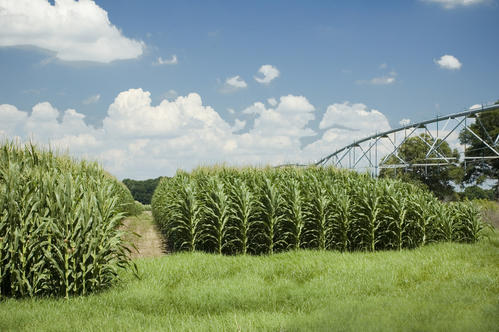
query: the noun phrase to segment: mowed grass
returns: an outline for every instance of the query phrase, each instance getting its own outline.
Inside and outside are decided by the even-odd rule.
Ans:
[[[131,273],[123,272],[121,284],[95,295],[66,299],[10,299],[0,303],[0,331],[18,330],[33,331],[236,331],[319,331],[323,330],[346,331],[497,331],[499,327],[499,234],[496,230],[490,237],[475,244],[441,243],[413,250],[367,253],[342,253],[327,251],[293,251],[271,256],[223,256],[200,253],[184,253],[136,261],[142,277],[138,281]]]

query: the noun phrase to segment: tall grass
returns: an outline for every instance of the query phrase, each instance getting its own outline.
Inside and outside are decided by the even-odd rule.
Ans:
[[[96,163],[76,162],[64,155],[57,155],[50,151],[39,150],[32,144],[22,146],[7,141],[0,146],[0,298],[7,296],[17,297],[43,295],[68,296],[74,294],[85,294],[110,285],[118,277],[118,269],[129,265],[127,250],[122,242],[122,233],[118,228],[124,215],[128,213],[134,200],[123,185],[106,173]]]
[[[410,184],[388,179],[376,180],[367,175],[330,168],[250,168],[206,167],[197,169],[190,173],[180,172],[172,179],[164,178],[158,186],[152,200],[153,215],[166,237],[171,250],[197,250],[228,254],[268,254],[298,248],[347,251],[356,250],[369,251],[412,248],[438,241],[475,242],[479,239],[485,225],[481,220],[477,208],[471,203],[441,203],[430,193]]]

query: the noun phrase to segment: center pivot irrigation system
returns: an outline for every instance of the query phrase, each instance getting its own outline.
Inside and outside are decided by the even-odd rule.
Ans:
[[[409,169],[417,167],[442,167],[450,165],[458,165],[461,159],[465,167],[471,163],[482,162],[487,159],[494,159],[499,158],[499,136],[491,137],[476,114],[499,109],[499,104],[474,108],[458,113],[437,117],[433,119],[411,124],[395,129],[379,133],[356,141],[326,156],[314,164],[318,166],[333,165],[337,167],[362,170],[369,172],[374,176],[378,176],[380,169],[386,168],[403,169]],[[466,145],[461,146],[459,159],[452,157],[446,156],[441,152],[440,148],[444,142],[455,141],[458,134],[463,130],[467,131],[484,144],[485,149],[491,150],[486,153],[482,149],[482,156],[477,156],[475,152],[470,155]],[[399,154],[399,149],[410,137],[418,137],[427,147],[426,156],[422,163],[412,164],[402,158]],[[476,120],[486,134],[481,136],[469,127]],[[426,133],[433,143],[432,145],[420,136]],[[396,159],[396,163],[386,163],[392,155]]]

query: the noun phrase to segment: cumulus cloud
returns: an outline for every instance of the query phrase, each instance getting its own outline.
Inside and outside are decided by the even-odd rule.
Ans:
[[[130,89],[119,94],[110,106],[108,110],[108,115],[103,121],[103,126],[105,130],[116,136],[141,137],[152,137],[156,136],[167,137],[172,137],[177,136],[186,131],[203,129],[210,127],[218,127],[224,130],[228,130],[230,128],[227,124],[211,107],[202,105],[201,97],[195,93],[191,93],[184,97],[179,97],[174,101],[163,100],[158,106],[152,106],[151,103],[150,93],[141,89]]]
[[[305,128],[309,121],[314,119],[314,115],[315,107],[305,97],[301,96],[288,95],[281,97],[279,102],[276,108],[266,108],[264,104],[259,102],[254,104],[243,111],[244,114],[255,114],[259,116],[255,119],[254,128],[249,132],[254,135],[263,136],[285,136],[289,138],[299,138],[305,136],[314,135],[314,130]]]
[[[178,60],[176,55],[172,55],[171,59],[163,59],[162,57],[158,57],[157,60],[152,64],[161,65],[173,65],[178,64]]]
[[[167,91],[161,96],[164,99],[174,99],[178,96],[178,92],[176,90],[172,89],[171,89]]]
[[[5,135],[10,136],[19,135],[20,131],[19,129],[26,120],[28,117],[28,113],[19,110],[13,105],[4,104],[0,106],[0,119],[3,119],[0,122],[0,130],[4,136]]]
[[[275,98],[271,98],[267,99],[268,104],[271,106],[276,106],[278,102],[277,101]]]
[[[441,5],[443,8],[448,9],[453,9],[459,7],[466,7],[483,3],[484,3],[488,0],[422,0],[422,1],[431,3],[435,3]]]
[[[100,7],[92,0],[55,0],[54,6],[48,0],[0,0],[0,46],[7,46],[30,45],[54,52],[58,59],[66,61],[87,61],[107,63],[116,60],[137,58],[143,53],[144,43],[124,36],[120,30],[110,22],[106,11]]]
[[[279,70],[271,65],[262,65],[258,71],[258,73],[262,75],[264,77],[260,77],[256,76],[253,78],[259,83],[264,84],[268,84],[273,80],[279,76],[280,74]]]
[[[233,93],[237,91],[245,88],[248,86],[246,82],[238,75],[232,77],[230,77],[225,80],[219,90],[219,92],[224,93]],[[221,84],[221,80],[217,80],[218,81],[220,85]]]
[[[348,102],[338,103],[329,105],[319,125],[319,129],[325,129],[337,125],[343,126],[341,127],[353,131],[362,131],[365,135],[376,131],[381,131],[390,127],[387,119],[380,111],[373,109],[369,110],[365,104],[359,103],[352,104]]]
[[[102,129],[98,129],[86,124],[84,114],[79,113],[73,109],[69,109],[62,113],[47,102],[43,102],[35,105],[32,109],[31,113],[19,110],[15,107],[10,105],[0,105],[0,118],[7,120],[0,122],[0,131],[4,131],[8,137],[12,137],[16,136],[26,139],[31,139],[42,144],[46,144],[58,149],[70,149],[72,153],[79,154],[85,154],[100,144],[99,140],[103,138]]]
[[[254,122],[237,117],[231,125],[211,107],[204,104],[200,95],[193,93],[170,100],[162,100],[158,105],[152,104],[150,92],[139,89],[130,89],[120,93],[108,108],[102,127],[97,128],[85,122],[85,115],[72,109],[61,112],[48,102],[36,104],[30,112],[20,110],[11,105],[0,105],[0,133],[12,138],[18,136],[27,139],[31,137],[37,142],[50,145],[54,148],[67,149],[74,155],[97,160],[109,171],[119,177],[149,178],[161,175],[173,175],[178,168],[189,170],[196,166],[216,163],[273,165],[291,162],[308,162],[321,157],[348,143],[356,137],[362,137],[375,130],[386,130],[389,124],[383,114],[362,104],[343,103],[330,105],[323,117],[320,125],[325,132],[317,141],[306,146],[302,146],[301,138],[318,134],[310,125],[316,117],[316,108],[305,96],[287,95],[276,99],[274,104],[257,102],[237,113],[243,116],[252,115]]]
[[[462,64],[457,58],[452,55],[444,55],[437,60],[434,62],[440,66],[440,68],[451,70],[459,70],[462,66]]]
[[[237,119],[236,118],[234,126],[232,127],[232,131],[235,132],[239,131],[245,128],[246,124],[246,121],[241,120]]]
[[[236,75],[236,76],[228,78],[227,78],[225,83],[229,86],[237,89],[241,88],[245,88],[247,87],[247,83],[238,75]]]
[[[305,147],[304,150],[305,154],[311,158],[315,155],[315,158],[324,156],[338,149],[351,143],[355,140],[361,139],[374,133],[386,131],[391,129],[387,118],[379,111],[374,109],[370,109],[365,105],[361,103],[355,103],[346,102],[342,103],[337,103],[329,105],[318,127],[325,130],[321,138]],[[379,150],[381,156],[389,151],[380,145]]]
[[[85,99],[82,103],[86,105],[97,103],[100,99],[100,94],[96,94],[96,95],[91,96]]]

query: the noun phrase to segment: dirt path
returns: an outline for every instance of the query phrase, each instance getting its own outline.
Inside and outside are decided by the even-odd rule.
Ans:
[[[153,222],[152,216],[150,211],[147,211],[138,216],[126,218],[124,221],[124,228],[130,232],[134,232],[140,235],[140,237],[130,234],[125,238],[135,244],[137,250],[132,248],[131,258],[148,257],[156,257],[165,255],[164,245],[162,237],[157,227]]]

